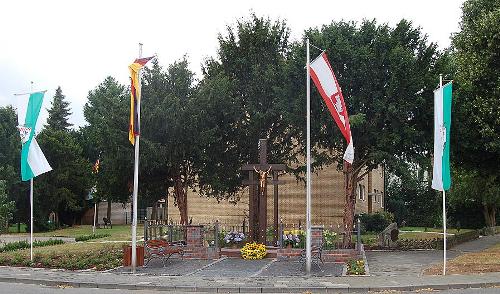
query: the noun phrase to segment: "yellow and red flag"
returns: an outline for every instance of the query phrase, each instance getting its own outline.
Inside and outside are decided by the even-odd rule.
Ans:
[[[129,127],[129,140],[134,146],[135,142],[135,136],[140,135],[140,128],[138,118],[138,103],[140,99],[141,95],[141,86],[139,80],[139,73],[142,67],[144,67],[150,60],[154,58],[154,57],[140,58],[135,60],[129,67],[131,83],[131,107]]]

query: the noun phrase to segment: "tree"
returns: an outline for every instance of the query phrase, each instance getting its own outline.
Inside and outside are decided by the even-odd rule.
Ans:
[[[8,232],[9,222],[11,219],[13,215],[13,211],[15,210],[15,202],[13,201],[9,201],[6,192],[6,186],[5,181],[1,180],[0,181],[0,233],[3,233]]]
[[[38,229],[45,229],[46,220],[49,213],[53,211],[57,214],[59,220],[66,224],[71,225],[75,224],[79,215],[83,210],[86,205],[84,200],[91,186],[91,164],[83,156],[82,148],[72,133],[64,130],[55,130],[49,127],[41,132],[37,137],[38,142],[53,170],[37,177],[35,188],[35,193],[40,210],[39,217],[37,221],[37,225]]]
[[[180,212],[180,221],[183,225],[188,223],[187,198],[188,188],[195,189],[197,181],[197,170],[194,166],[200,144],[198,140],[198,131],[194,119],[199,111],[195,106],[201,107],[194,103],[194,75],[188,68],[188,61],[184,58],[169,66],[165,72],[159,65],[158,60],[154,62],[152,69],[145,69],[144,84],[142,89],[141,120],[143,124],[141,131],[141,180],[143,195],[147,197],[149,201],[154,203],[161,198],[168,197],[168,188],[173,186],[173,195]]]
[[[71,125],[68,121],[68,117],[70,113],[69,107],[69,103],[65,101],[60,87],[57,88],[51,108],[48,110],[49,116],[47,125],[37,137],[37,139],[48,161],[53,169],[51,172],[41,175],[37,179],[36,192],[38,204],[41,208],[37,222],[38,229],[47,229],[45,221],[49,213],[53,211],[57,215],[56,219],[61,220],[66,224],[72,225],[76,222],[78,214],[82,211],[85,206],[84,199],[90,188],[90,163],[83,156],[82,148],[76,138],[76,132],[68,130]]]
[[[27,222],[29,215],[29,197],[27,193],[29,186],[21,182],[20,171],[20,155],[21,143],[19,135],[19,132],[16,127],[18,125],[16,111],[10,106],[6,107],[0,107],[0,150],[3,150],[0,153],[0,180],[4,181],[6,185],[6,189],[9,199],[15,201],[16,205],[16,210],[14,214],[14,221],[18,223],[18,228],[20,228],[20,222]]]
[[[365,20],[359,25],[352,22],[334,22],[319,29],[311,29],[305,33],[313,45],[326,49],[331,64],[341,86],[349,113],[355,151],[354,164],[346,171],[346,205],[344,215],[344,225],[352,228],[355,196],[353,186],[371,170],[383,164],[390,170],[392,164],[401,161],[428,163],[432,134],[432,91],[438,83],[437,79],[443,65],[435,44],[427,42],[427,38],[419,28],[414,28],[410,22],[402,20],[394,28]],[[312,118],[312,142],[315,147],[315,166],[336,162],[341,166],[342,156],[345,149],[345,142],[317,91],[313,88],[311,98]],[[292,100],[300,111],[297,124],[303,126],[305,88],[303,80],[304,72],[305,49],[303,44],[297,44],[294,50],[295,69],[294,74],[296,96]],[[350,244],[350,232],[344,239],[344,245]],[[305,138],[302,134],[300,144],[305,147]]]
[[[464,182],[453,182],[458,186],[457,190],[462,192],[461,196],[454,198],[458,201],[465,202],[475,199],[483,204],[483,212],[487,226],[493,226],[500,199],[494,196],[500,184],[500,174],[498,170],[498,162],[500,162],[500,139],[498,135],[500,131],[500,105],[497,100],[500,95],[500,80],[496,77],[500,76],[500,5],[499,1],[481,0],[470,0],[465,2],[462,8],[462,16],[459,32],[452,37],[452,52],[455,69],[455,78],[458,85],[453,105],[454,111],[452,139],[452,144],[456,146],[453,158],[458,168],[466,169],[458,174],[457,179]]]
[[[388,211],[393,213],[395,217],[395,221],[400,224],[403,222],[408,226],[416,226],[433,227],[441,222],[441,199],[435,191],[430,186],[429,181],[429,177],[425,175],[424,170],[417,165],[404,162],[400,162],[399,166],[394,168],[392,173],[389,177],[388,186],[386,187],[387,195],[386,202]]]
[[[49,117],[48,115],[47,124],[48,126],[55,130],[67,130],[73,125],[68,122],[68,118],[71,113],[69,109],[69,102],[65,101],[65,97],[62,93],[61,87],[58,87],[55,94],[52,102],[51,107],[48,111]]]
[[[100,156],[100,168],[97,177],[96,194],[97,200],[108,199],[108,218],[110,218],[111,201],[126,203],[130,198],[132,189],[133,149],[128,139],[128,127],[130,98],[125,91],[125,87],[121,85],[112,77],[108,77],[88,94],[88,101],[84,107],[84,116],[89,125],[82,128],[78,134],[84,149],[84,153],[90,162],[95,162]]]
[[[496,220],[497,212],[500,201],[500,178],[498,174],[494,174],[486,175],[476,169],[471,169],[460,167],[456,167],[453,173],[453,187],[449,194],[449,200],[452,210],[457,210],[456,207],[468,210],[480,207],[483,213],[484,219],[484,223],[488,228],[492,228],[496,226]],[[455,215],[455,221],[464,225],[471,222],[463,219],[464,212],[458,211]]]
[[[294,111],[290,98],[287,61],[290,53],[289,30],[284,21],[273,21],[252,14],[249,18],[237,21],[235,25],[227,27],[227,33],[218,35],[219,45],[217,56],[207,61],[203,69],[204,76],[199,86],[199,98],[204,126],[200,138],[205,141],[200,162],[200,189],[202,194],[222,199],[236,196],[241,189],[243,176],[240,169],[243,164],[256,161],[258,157],[257,143],[259,139],[268,139],[270,153],[268,158],[270,162],[296,163],[297,147],[294,137],[296,128],[290,122],[290,116]]]

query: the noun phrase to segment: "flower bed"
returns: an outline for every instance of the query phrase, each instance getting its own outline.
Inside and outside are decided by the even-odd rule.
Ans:
[[[0,253],[0,265],[9,266],[27,266],[64,269],[77,270],[89,269],[104,270],[121,266],[123,254],[120,245],[116,244],[100,244],[78,243],[76,244],[65,244],[52,246],[38,249],[34,254],[33,264],[30,259],[30,251],[26,249],[17,251]]]
[[[352,259],[347,262],[347,274],[350,275],[365,275],[366,271],[365,270],[365,264],[364,260],[360,259],[356,260]]]
[[[248,243],[242,248],[240,252],[243,259],[252,260],[262,259],[267,255],[267,251],[265,245],[260,243],[252,242],[253,243]]]

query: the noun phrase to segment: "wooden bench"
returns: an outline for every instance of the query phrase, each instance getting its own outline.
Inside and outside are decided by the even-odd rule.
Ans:
[[[164,267],[165,267],[166,262],[172,255],[176,254],[183,258],[184,254],[184,244],[178,242],[176,243],[172,242],[172,243],[162,240],[150,240],[145,242],[144,248],[145,252],[144,257],[145,261],[144,266],[145,268],[151,260],[155,258],[161,259]]]
[[[323,245],[319,245],[321,246],[312,246],[311,249],[311,262],[317,265],[320,270],[322,271],[321,265],[323,265],[324,262],[322,258],[322,253]],[[300,260],[304,265],[306,262],[306,249],[303,249],[301,252]]]

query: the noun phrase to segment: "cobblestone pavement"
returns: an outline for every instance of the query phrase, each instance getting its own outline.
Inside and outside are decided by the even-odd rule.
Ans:
[[[195,278],[201,278],[205,277],[212,278],[222,277],[227,278],[252,277],[290,277],[305,276],[305,269],[303,264],[297,261],[277,261],[276,259],[250,260],[245,260],[237,258],[223,258],[216,260],[196,260],[172,258],[166,262],[165,268],[160,260],[154,259],[149,263],[147,267],[137,267],[136,274],[168,276],[191,276]],[[321,264],[321,268],[313,264],[311,270],[311,275],[318,277],[327,277],[342,276],[344,265],[343,263],[328,263]],[[131,271],[130,267],[121,267],[110,272],[119,273],[128,273]]]

